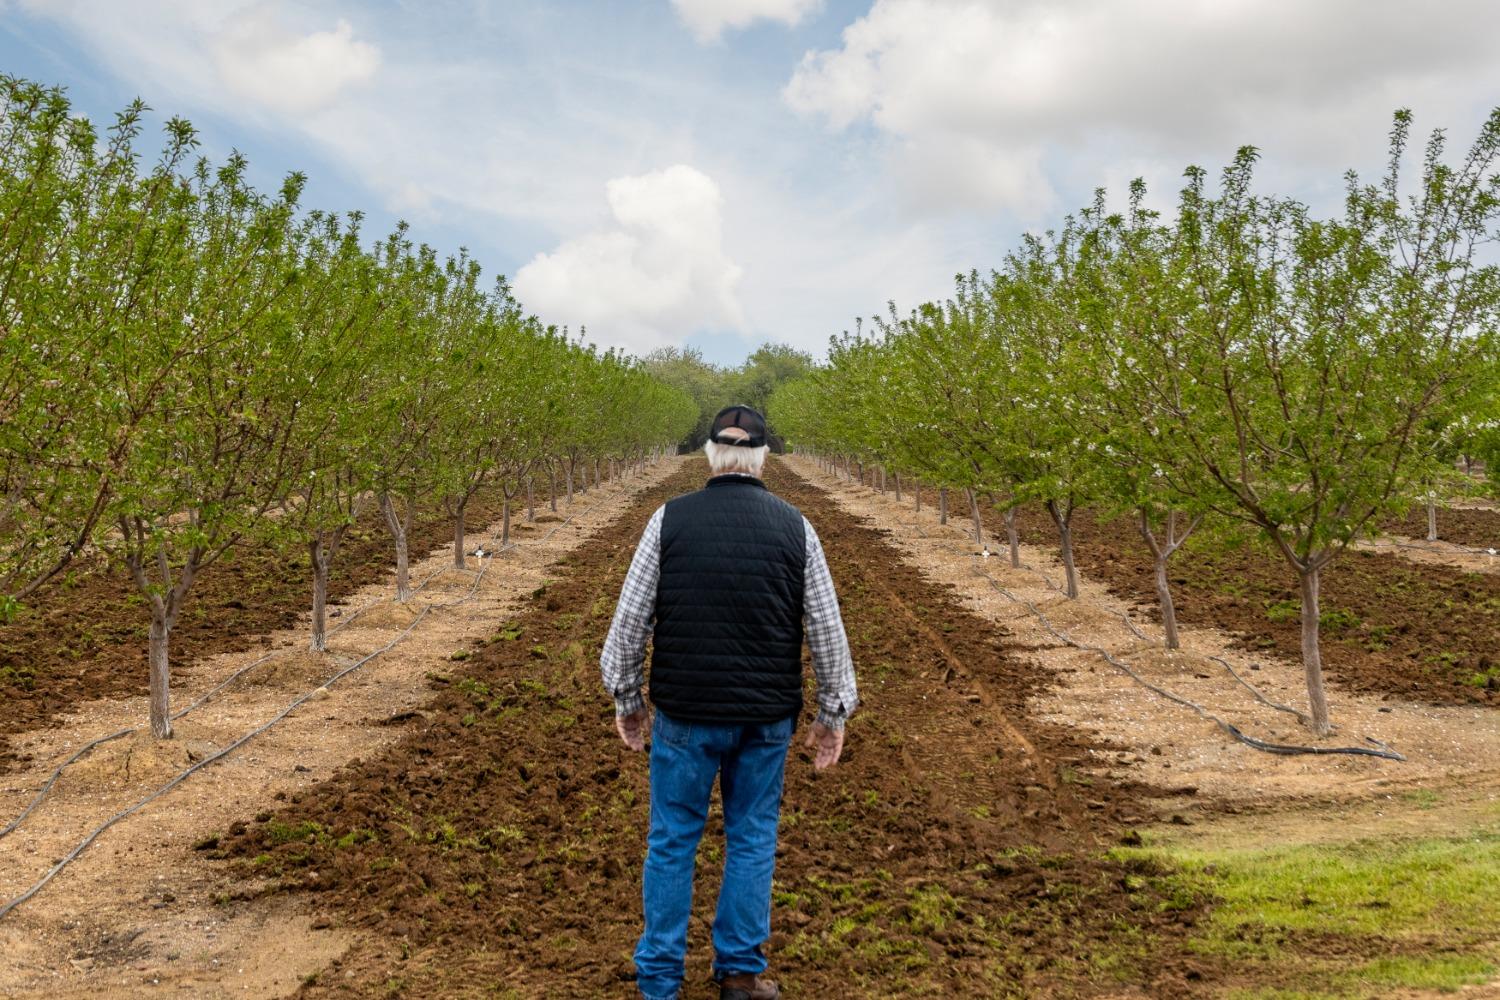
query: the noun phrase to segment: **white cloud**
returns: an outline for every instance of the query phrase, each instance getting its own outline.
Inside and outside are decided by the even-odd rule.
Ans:
[[[694,168],[679,164],[657,172],[613,179],[605,186],[613,220],[609,226],[566,241],[551,253],[541,253],[517,272],[513,286],[526,307],[553,322],[588,326],[591,339],[606,346],[622,346],[638,352],[680,342],[692,332],[704,329],[744,330],[744,318],[737,291],[742,271],[728,256],[723,246],[722,197],[715,181]]]
[[[1377,156],[1390,111],[1406,104],[1464,114],[1474,102],[1491,98],[1500,85],[1500,61],[1494,60],[1492,41],[1500,32],[1500,6],[1486,0],[1450,0],[1437,16],[1416,16],[1409,4],[1395,0],[1143,0],[1125,5],[1114,0],[1022,0],[1004,5],[983,0],[876,0],[868,14],[847,27],[838,49],[807,53],[782,94],[793,110],[823,118],[836,130],[868,122],[891,142],[894,168],[907,198],[921,209],[1008,209],[1024,217],[1056,200],[1047,165],[1066,160],[1064,174],[1094,162],[1096,177],[1121,155],[1171,162],[1208,153],[1220,162],[1244,142],[1333,171]]]
[[[768,20],[780,22],[789,26],[796,25],[808,14],[821,6],[822,0],[672,0],[673,5],[698,40],[705,43],[717,40],[726,28],[738,29],[743,28],[758,20]]]
[[[282,0],[200,0],[191,4],[162,0],[132,0],[131,4],[104,0],[22,0],[23,9],[67,25],[94,44],[99,57],[142,91],[191,96],[197,102],[236,113],[304,115],[327,108],[354,85],[372,80],[381,64],[381,52],[375,44],[357,38],[354,26],[346,19],[331,20],[314,7]]]
[[[347,86],[371,79],[380,65],[380,50],[371,43],[355,40],[352,24],[340,18],[333,29],[300,34],[290,29],[280,17],[275,4],[258,4],[230,20],[212,41],[211,48],[218,71],[232,93],[275,111],[294,114],[311,112],[329,106]]]

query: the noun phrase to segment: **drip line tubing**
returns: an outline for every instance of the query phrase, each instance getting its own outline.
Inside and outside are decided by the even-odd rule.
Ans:
[[[387,644],[343,668],[321,684],[299,696],[268,721],[247,732],[223,748],[193,764],[132,805],[116,813],[94,828],[36,882],[19,895],[0,906],[0,920],[32,898],[63,870],[86,851],[98,837],[119,822],[135,814],[201,769],[225,757],[280,722],[322,690],[392,649],[407,638],[432,610],[456,607],[472,599],[489,568],[498,556],[520,544],[513,541],[488,554],[467,591],[457,600],[427,604],[405,629]],[[0,838],[11,833],[32,813],[55,784],[66,768],[100,745],[139,731],[139,727],[131,727],[92,741],[81,748],[56,769],[22,813],[0,832]],[[581,511],[573,512],[535,541],[543,543],[577,517],[596,509],[605,502],[601,500]],[[205,702],[212,695],[248,669],[271,658],[271,654],[248,665],[173,718],[178,718]],[[428,576],[422,587],[444,571],[440,570]],[[381,600],[365,606],[361,611],[385,602]],[[353,622],[352,615],[339,629]]]

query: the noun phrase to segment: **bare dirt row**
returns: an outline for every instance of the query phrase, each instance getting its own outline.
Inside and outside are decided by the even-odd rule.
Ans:
[[[1321,630],[1325,671],[1334,682],[1349,691],[1445,706],[1463,704],[1500,705],[1500,579],[1489,555],[1455,557],[1439,545],[1426,554],[1392,550],[1347,552],[1322,574]],[[1300,599],[1295,578],[1276,554],[1260,546],[1198,538],[1173,557],[1169,570],[1179,621],[1229,632],[1240,650],[1293,660],[1300,659]],[[1151,556],[1130,518],[1104,519],[1088,509],[1073,514],[1074,551],[1079,570],[1148,620],[1158,620]],[[1053,581],[1061,581],[1056,528],[1046,511],[1027,505],[1016,510],[1020,539],[1053,568]],[[1442,512],[1475,533],[1464,538],[1500,544],[1500,512],[1459,508]],[[1003,550],[1005,531],[1002,513],[982,504],[982,519],[991,548]],[[961,494],[954,495],[951,520],[961,529],[971,523]],[[929,513],[937,508],[937,491],[923,488],[922,504]],[[830,474],[822,481],[840,491],[851,481]],[[816,463],[808,461],[797,468],[821,477]],[[908,481],[904,493],[905,504],[913,508],[914,490]],[[874,491],[894,501],[894,490]],[[872,490],[855,482],[856,491]]]
[[[1500,576],[1414,562],[1386,552],[1349,552],[1323,574],[1321,617],[1325,667],[1330,677],[1347,690],[1443,705],[1468,704],[1500,705]],[[1295,579],[1274,554],[1253,546],[1204,546],[1175,557],[1170,575],[1181,620],[1215,626],[1237,635],[1242,648],[1295,659],[1300,655],[1300,602]],[[1075,553],[1082,570],[1154,617],[1155,595],[1150,557],[1131,525],[1122,520],[1103,521],[1084,511],[1076,515]],[[1018,518],[1023,540],[1038,547],[1055,548],[1055,530],[1045,514],[1024,508]],[[990,515],[990,530],[1001,530],[999,515]]]
[[[1195,953],[1190,941],[1210,905],[1170,872],[1105,853],[1161,819],[1210,828],[1212,814],[1365,798],[1378,819],[1380,801],[1408,787],[1500,788],[1500,773],[1474,764],[1500,758],[1500,716],[1480,703],[1446,707],[1335,688],[1336,743],[1374,735],[1409,753],[1406,765],[1363,758],[1269,758],[1232,741],[1209,723],[1151,696],[1090,654],[1064,648],[999,588],[1044,607],[1056,627],[1126,655],[1138,670],[1266,737],[1300,739],[1294,720],[1259,703],[1206,658],[1221,655],[1276,701],[1296,699],[1296,663],[1221,630],[1190,624],[1181,655],[1155,652],[1118,618],[1134,600],[1086,578],[1084,600],[1066,603],[1038,575],[977,557],[959,520],[939,527],[930,499],[920,515],[888,494],[846,484],[798,458],[774,461],[767,480],[818,525],[838,584],[864,695],[840,767],[819,776],[799,749],[790,760],[774,912],[773,966],[792,996],[1209,996],[1235,982],[1233,969]],[[700,484],[707,467],[693,459],[667,479],[662,471],[507,565],[505,592],[448,613],[385,674],[368,673],[271,740],[118,827],[44,896],[0,925],[0,948],[17,959],[0,992],[22,995],[629,997],[630,952],[639,929],[639,872],[646,826],[646,760],[618,745],[596,659],[634,543],[655,505]],[[328,666],[293,662],[207,716],[163,757],[148,744],[122,746],[79,772],[30,835],[0,841],[7,892],[58,851],[87,817],[113,808],[184,755],[208,750]],[[716,819],[700,854],[700,904],[686,997],[709,997],[707,923],[721,859]],[[65,751],[70,731],[31,732],[21,748],[42,763]],[[140,704],[101,702],[83,728],[100,728]],[[410,621],[375,616],[362,647]],[[1389,948],[1389,941],[1304,941],[1315,948]],[[1056,576],[1046,548],[1026,546],[1027,563]],[[3,800],[9,810],[39,772],[26,772]],[[207,678],[246,657],[240,653],[199,668]]]
[[[234,820],[298,798],[349,759],[373,754],[400,737],[428,694],[428,676],[456,667],[477,641],[503,628],[530,593],[545,583],[556,561],[618,515],[636,493],[676,469],[675,458],[639,476],[584,493],[554,516],[543,508],[535,525],[513,525],[520,544],[491,561],[471,560],[470,571],[453,571],[447,547],[413,566],[414,580],[432,579],[407,607],[395,605],[388,574],[349,594],[339,623],[364,607],[370,608],[331,640],[328,656],[307,655],[305,628],[270,633],[266,649],[240,641],[241,650],[196,662],[177,692],[178,706],[271,651],[275,655],[178,723],[178,738],[158,744],[142,737],[106,743],[69,769],[33,815],[0,842],[0,905],[29,885],[95,826],[267,720],[310,690],[316,695],[273,728],[110,829],[37,896],[0,922],[0,995],[63,997],[108,996],[281,997],[349,947],[350,932],[314,918],[299,898],[249,908],[230,902],[240,886],[199,859]],[[145,720],[144,697],[79,701],[58,724],[14,735],[19,752],[32,761],[0,779],[0,825],[15,817],[56,764],[90,738]],[[323,691],[316,691],[334,672],[387,645],[391,649]],[[476,526],[470,540],[493,548],[494,525]]]
[[[141,695],[146,689],[149,614],[127,571],[85,561],[35,597],[16,619],[5,626],[0,648],[0,775],[16,763],[7,736],[55,722],[60,715],[84,700]],[[171,659],[175,676],[183,676],[204,657],[269,645],[271,632],[293,627],[305,614],[311,599],[311,575],[307,553],[289,546],[236,547],[197,581],[172,636]],[[360,589],[386,580],[392,570],[395,548],[372,502],[339,548],[330,572],[329,601],[341,601]],[[453,521],[434,508],[417,517],[409,537],[410,551],[417,555],[439,548],[453,537]],[[466,530],[471,540],[500,517],[503,499],[496,490],[480,490],[465,509]]]
[[[1160,998],[1184,994],[1207,973],[1180,945],[1201,909],[1157,871],[1108,860],[1102,850],[1154,813],[1151,790],[1101,774],[1102,742],[1065,725],[1039,720],[1027,706],[1054,682],[996,629],[904,562],[878,529],[860,524],[820,491],[776,464],[766,479],[817,524],[838,583],[865,703],[850,724],[845,761],[819,776],[799,749],[789,762],[770,951],[789,996],[1063,995],[1129,987]],[[233,826],[221,844],[253,908],[298,892],[315,901],[333,923],[366,933],[347,955],[302,988],[303,996],[629,996],[630,952],[639,930],[639,877],[647,819],[646,758],[626,752],[612,732],[612,706],[599,688],[597,656],[634,543],[656,503],[700,484],[705,469],[696,462],[575,553],[557,580],[473,659],[434,681],[434,698],[398,744],[343,769],[293,803]],[[693,924],[687,997],[710,997],[706,920]],[[700,911],[707,916],[721,859],[713,821],[700,856]]]
[[[1117,769],[1114,774],[1180,793],[1167,801],[1173,812],[1276,808],[1278,803],[1381,795],[1407,788],[1500,779],[1500,712],[1472,700],[1444,706],[1387,692],[1352,690],[1333,672],[1331,699],[1336,733],[1318,742],[1294,717],[1260,702],[1229,668],[1273,702],[1295,707],[1305,704],[1305,684],[1297,655],[1217,626],[1200,601],[1193,616],[1185,615],[1180,652],[1160,648],[1160,630],[1151,623],[1153,595],[1122,587],[1096,568],[1141,563],[1121,539],[1105,550],[1086,529],[1080,546],[1081,598],[1071,602],[1054,588],[1063,575],[1045,526],[1027,523],[1021,555],[1026,568],[1013,570],[995,541],[1001,522],[987,522],[987,538],[996,555],[980,557],[968,518],[954,515],[941,526],[934,495],[927,490],[919,513],[909,488],[903,498],[822,472],[814,461],[794,456],[787,462],[810,481],[824,487],[847,513],[887,528],[901,554],[934,580],[950,586],[973,612],[1003,629],[1058,681],[1031,708],[1045,717],[1099,735],[1120,750],[1100,757]],[[1041,609],[1056,632],[1110,650],[1147,681],[1192,701],[1254,736],[1279,743],[1370,746],[1365,737],[1380,739],[1409,757],[1401,763],[1356,756],[1273,756],[1250,749],[1189,709],[1157,696],[1096,654],[1066,647],[1020,600]],[[1428,634],[1433,649],[1443,649],[1443,636]],[[1102,550],[1115,554],[1095,561],[1092,555]],[[1343,649],[1333,649],[1327,659],[1336,662]],[[1394,558],[1381,565],[1406,568]]]
[[[1500,548],[1500,510],[1483,507],[1443,507],[1438,512],[1438,536],[1440,540],[1471,548],[1485,549]],[[1384,529],[1391,534],[1416,539],[1426,538],[1427,528],[1426,508],[1417,507],[1408,512],[1404,517],[1387,523]]]

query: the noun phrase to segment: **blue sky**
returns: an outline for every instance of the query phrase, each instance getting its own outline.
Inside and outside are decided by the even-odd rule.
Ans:
[[[1188,162],[1218,168],[1242,142],[1263,147],[1262,186],[1332,206],[1345,168],[1379,171],[1390,111],[1411,105],[1420,131],[1445,126],[1463,146],[1500,95],[1500,4],[1455,0],[1428,9],[1386,0],[642,0],[300,2],[282,0],[0,0],[0,69],[67,87],[80,110],[103,121],[137,94],[160,113],[188,116],[200,129],[206,156],[245,151],[266,188],[292,169],[309,173],[307,205],[367,211],[372,236],[405,217],[419,238],[447,252],[466,245],[492,273],[505,273],[528,308],[550,322],[587,325],[592,341],[640,352],[664,345],[696,345],[713,361],[735,363],[762,341],[786,342],[816,353],[856,316],[947,294],[953,273],[995,265],[1022,230],[1050,225],[1104,184],[1114,189],[1143,174],[1166,207]]]

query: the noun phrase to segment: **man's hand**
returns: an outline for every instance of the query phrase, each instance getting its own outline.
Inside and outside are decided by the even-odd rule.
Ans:
[[[814,722],[810,728],[805,743],[806,747],[814,750],[814,765],[816,770],[821,771],[837,763],[841,755],[844,737],[843,729],[835,730],[820,722]]]
[[[616,729],[623,742],[630,750],[639,752],[645,749],[645,737],[649,724],[649,717],[648,710],[643,707],[635,712],[628,715],[616,715]]]

